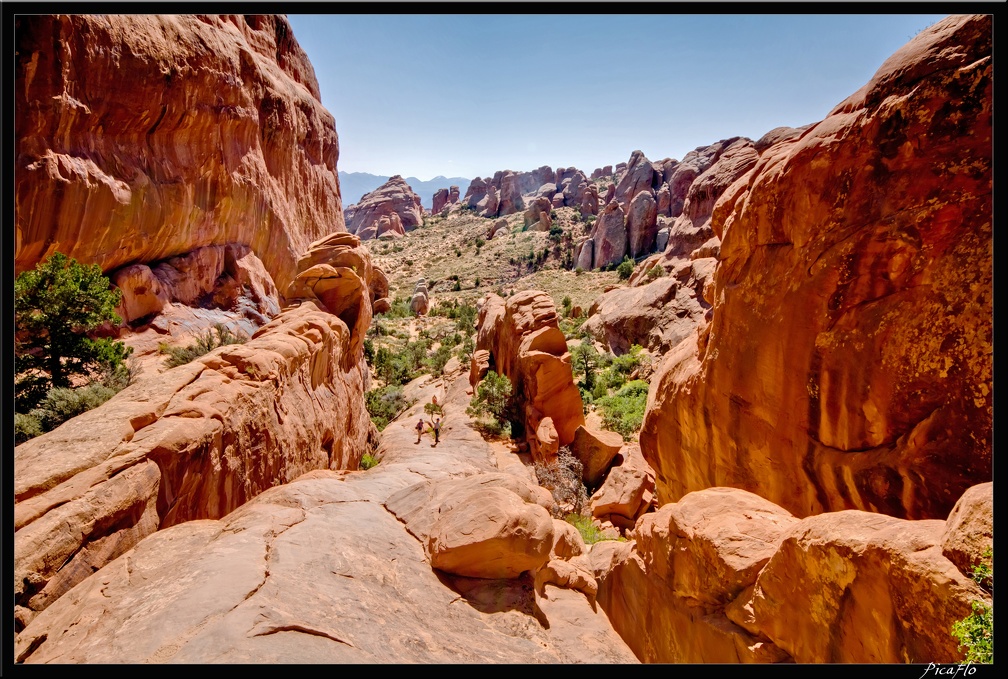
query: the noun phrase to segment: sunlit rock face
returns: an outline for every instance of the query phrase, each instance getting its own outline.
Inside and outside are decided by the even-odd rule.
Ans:
[[[356,468],[365,450],[371,425],[363,400],[366,364],[352,357],[357,345],[354,327],[310,301],[303,301],[261,328],[247,343],[223,346],[194,361],[136,382],[102,405],[14,448],[14,520],[15,603],[22,608],[22,622],[46,607],[87,576],[158,529],[194,519],[220,518],[270,487],[287,482],[310,470]]]
[[[381,186],[362,197],[360,202],[347,208],[344,213],[347,229],[364,240],[376,238],[387,232],[402,235],[417,228],[423,221],[423,210],[420,198],[400,175],[395,175]]]
[[[754,168],[726,189],[713,208],[712,227],[722,243],[710,299],[714,313],[708,330],[676,346],[655,373],[639,442],[656,473],[659,498],[664,503],[709,486],[733,486],[750,490],[801,516],[842,509],[862,509],[907,518],[944,518],[967,487],[992,478],[992,77],[990,16],[953,16],[925,30],[886,61],[867,85],[836,107],[824,120],[765,149]]]
[[[540,443],[536,435],[543,418],[550,418],[558,436],[557,446],[566,446],[572,444],[576,429],[585,423],[582,399],[573,379],[570,356],[554,304],[548,293],[530,290],[517,293],[505,300],[491,293],[484,300],[480,310],[477,341],[477,349],[487,351],[480,356],[486,363],[486,368],[474,357],[470,382],[474,384],[479,380],[478,374],[484,369],[493,370],[510,380],[524,407],[524,426],[533,456],[539,459]]]
[[[333,116],[322,106],[313,68],[284,17],[221,15],[46,15],[17,17],[15,25],[15,258],[16,272],[27,270],[56,250],[109,271],[130,264],[162,260],[209,245],[246,244],[261,260],[280,291],[285,290],[295,273],[297,258],[313,240],[344,228],[337,173],[338,143]]]

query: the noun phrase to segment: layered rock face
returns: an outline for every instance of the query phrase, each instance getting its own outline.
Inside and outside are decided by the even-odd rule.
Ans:
[[[798,520],[782,508],[738,488],[712,488],[691,493],[639,519],[628,543],[598,543],[588,556],[598,585],[597,601],[642,662],[688,662],[909,663],[928,657],[937,663],[958,662],[962,657],[951,624],[969,614],[973,600],[990,603],[990,596],[941,552],[954,519],[909,521],[851,509]],[[981,501],[964,499],[963,515],[977,518],[951,530],[959,534],[976,533],[975,526],[984,523]],[[992,484],[978,486],[974,495],[992,498]]]
[[[361,355],[346,357],[361,341],[341,318],[306,300],[265,325],[245,344],[224,346],[190,363],[135,383],[102,405],[14,448],[14,592],[19,624],[24,623],[94,571],[158,529],[193,519],[220,518],[271,486],[287,482],[309,470],[355,468],[364,452],[371,426],[363,401],[365,374]]]
[[[41,15],[16,18],[15,123],[15,272],[30,269],[55,250],[108,271],[131,264],[163,260],[210,245],[247,245],[261,260],[280,291],[285,289],[295,274],[297,258],[313,240],[344,228],[336,165],[339,151],[333,116],[321,106],[315,72],[283,16],[120,15]]]
[[[659,498],[669,503],[694,490],[721,485],[747,488],[800,516],[853,508],[909,518],[944,518],[965,488],[990,479],[992,466],[992,141],[991,18],[982,16],[953,16],[925,30],[886,61],[867,85],[835,108],[825,120],[766,148],[755,167],[727,188],[713,208],[712,227],[721,241],[720,260],[710,296],[714,309],[709,332],[677,346],[656,372],[639,442],[656,473]]]
[[[91,575],[33,619],[14,641],[14,659],[26,663],[460,663],[634,663],[638,661],[595,603],[596,580],[574,562],[587,548],[572,525],[548,517],[553,497],[519,471],[498,469],[499,456],[466,421],[467,383],[463,377],[450,385],[413,385],[418,403],[382,431],[378,466],[366,471],[315,470],[265,492],[220,519],[185,522],[150,535]],[[439,446],[417,446],[410,426],[434,394],[445,408],[447,428]]]
[[[380,187],[362,197],[360,202],[345,209],[344,214],[347,230],[363,240],[378,238],[387,232],[402,235],[406,232],[414,230],[423,223],[423,210],[420,198],[400,175],[395,175]]]
[[[543,420],[549,418],[559,439],[551,447],[554,454],[557,446],[568,446],[574,439],[576,429],[585,423],[580,393],[574,383],[567,346],[552,299],[546,292],[524,291],[505,299],[489,293],[480,309],[476,348],[486,362],[485,366],[474,356],[470,383],[476,383],[487,368],[507,377],[523,402],[525,433],[534,457],[540,453],[540,442],[536,434]]]

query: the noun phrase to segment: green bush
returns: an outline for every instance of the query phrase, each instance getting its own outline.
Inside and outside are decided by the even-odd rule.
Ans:
[[[491,370],[486,375],[479,383],[466,411],[472,417],[476,418],[487,417],[501,426],[510,421],[510,415],[512,396],[512,384],[508,378]]]
[[[378,465],[380,461],[379,459],[370,453],[364,453],[360,461],[359,465],[359,469],[363,470],[367,470],[372,468]]]
[[[37,405],[52,387],[69,388],[73,377],[82,375],[94,380],[99,374],[122,365],[132,350],[120,341],[102,338],[92,338],[87,335],[105,323],[119,324],[121,320],[113,311],[121,300],[121,292],[112,286],[97,264],[86,266],[57,251],[34,269],[17,274],[14,287],[14,330],[15,409],[23,413]]]
[[[200,357],[221,346],[244,343],[248,340],[242,333],[235,333],[225,326],[218,323],[197,336],[196,342],[185,347],[171,347],[164,343],[158,346],[160,353],[169,355],[165,362],[165,368],[171,368],[186,364]]]
[[[403,393],[401,386],[397,385],[391,385],[365,392],[365,405],[375,426],[381,431],[410,405]]]
[[[627,256],[625,256],[623,260],[616,268],[616,270],[621,280],[625,280],[629,278],[633,272],[634,268],[634,261]]]
[[[15,444],[19,444],[43,433],[42,426],[38,419],[32,415],[24,414],[15,412],[14,417],[14,434]]]
[[[666,274],[664,267],[658,264],[656,264],[647,271],[646,277],[650,282],[657,278],[662,277]]]
[[[460,361],[465,364],[469,362],[475,349],[475,343],[471,335],[465,335],[457,352],[456,355]]]
[[[964,661],[974,663],[993,664],[993,605],[989,606],[979,601],[973,601],[972,612],[965,618],[952,624],[951,632],[959,642],[959,650],[965,652]],[[985,590],[993,595],[993,572],[992,565],[993,551],[989,547],[983,554],[983,559],[975,565],[972,574],[973,579]]]
[[[98,382],[86,386],[77,388],[53,388],[36,408],[30,411],[29,415],[38,421],[43,431],[51,431],[69,419],[101,405],[115,395],[116,390]]]
[[[595,402],[602,414],[603,425],[606,429],[620,433],[626,442],[631,440],[634,433],[640,429],[642,422],[647,399],[648,383],[642,380],[636,380],[627,383],[614,395],[597,398]]]
[[[425,364],[430,371],[432,375],[438,376],[443,374],[444,367],[452,355],[452,347],[446,343],[442,343],[437,350],[431,353],[425,361]]]
[[[601,531],[593,522],[591,517],[575,513],[569,513],[563,518],[578,530],[586,544],[592,544],[609,539]]]

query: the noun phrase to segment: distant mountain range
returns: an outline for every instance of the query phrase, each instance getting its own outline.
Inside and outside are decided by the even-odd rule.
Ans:
[[[338,175],[344,207],[357,203],[366,194],[384,184],[391,176],[382,176],[359,172],[345,172],[339,171]],[[405,181],[421,198],[424,209],[431,210],[433,205],[433,195],[439,189],[443,188],[447,189],[452,185],[459,186],[460,198],[465,195],[471,180],[463,177],[457,177],[447,178],[440,175],[428,181],[422,181],[415,177],[406,177]]]

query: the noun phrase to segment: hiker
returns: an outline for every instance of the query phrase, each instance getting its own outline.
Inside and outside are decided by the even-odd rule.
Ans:
[[[435,419],[432,425],[432,429],[434,436],[434,446],[438,445],[439,439],[439,435],[441,426],[440,422],[440,418],[435,418]]]
[[[416,443],[419,444],[423,432],[424,426],[424,422],[422,416],[418,421],[415,428],[417,432],[417,439]]]

